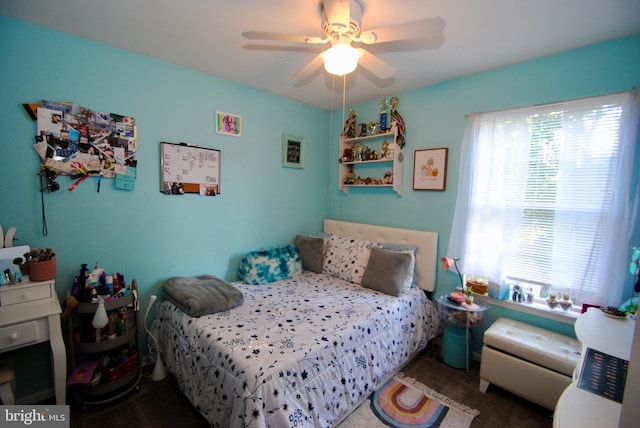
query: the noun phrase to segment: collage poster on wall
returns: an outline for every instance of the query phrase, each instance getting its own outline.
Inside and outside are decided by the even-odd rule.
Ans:
[[[135,119],[129,116],[103,112],[65,102],[42,101],[42,103],[31,108],[36,110],[37,130],[35,149],[40,157],[44,168],[55,170],[58,174],[73,176],[84,175],[114,178],[121,183],[135,178],[137,163],[136,157],[137,145]]]

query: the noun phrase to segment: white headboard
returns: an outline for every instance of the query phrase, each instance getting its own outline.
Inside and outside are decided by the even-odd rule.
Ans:
[[[369,240],[381,243],[393,243],[410,244],[418,246],[418,250],[416,256],[416,283],[419,288],[431,292],[435,290],[435,284],[437,260],[437,246],[438,234],[434,232],[397,228],[367,224],[341,221],[329,219],[324,219],[324,232],[346,237],[350,237]]]

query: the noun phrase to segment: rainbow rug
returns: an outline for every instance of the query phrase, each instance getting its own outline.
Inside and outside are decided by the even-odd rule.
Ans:
[[[474,418],[479,415],[478,411],[456,402],[418,382],[401,374],[398,374],[379,389],[340,424],[338,428],[357,428],[362,427],[373,428],[377,427],[418,428],[465,428],[469,427]]]

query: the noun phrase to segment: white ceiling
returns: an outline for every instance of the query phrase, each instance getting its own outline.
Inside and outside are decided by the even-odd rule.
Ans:
[[[340,106],[343,78],[334,78],[321,69],[306,81],[296,81],[292,76],[326,46],[247,40],[240,35],[245,31],[254,30],[317,36],[321,36],[321,0],[0,0],[0,13],[9,16],[150,56],[326,109]],[[445,21],[444,40],[439,48],[418,49],[410,44],[395,52],[383,51],[384,46],[372,45],[369,50],[397,69],[394,78],[381,81],[360,67],[346,78],[348,105],[396,94],[462,76],[640,32],[640,0],[359,0],[363,7],[362,31],[440,15]]]

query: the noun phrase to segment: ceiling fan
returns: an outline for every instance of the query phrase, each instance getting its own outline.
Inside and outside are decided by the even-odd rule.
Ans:
[[[248,39],[267,40],[313,44],[331,44],[330,48],[320,53],[313,59],[294,74],[295,79],[303,79],[309,76],[324,63],[325,68],[330,74],[343,75],[353,72],[359,64],[380,79],[392,78],[396,69],[391,65],[370,53],[362,47],[354,48],[351,43],[360,43],[367,45],[427,38],[440,35],[446,26],[445,21],[440,17],[435,17],[383,27],[362,32],[361,25],[362,5],[356,0],[322,0],[322,29],[323,37],[258,31],[242,32],[243,36]]]

